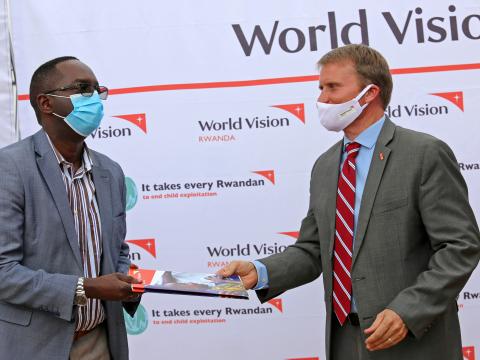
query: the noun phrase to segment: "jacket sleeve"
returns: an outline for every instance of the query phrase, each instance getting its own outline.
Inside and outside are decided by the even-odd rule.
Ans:
[[[446,311],[456,299],[474,269],[478,263],[480,255],[480,236],[473,212],[469,204],[466,184],[460,172],[457,162],[453,153],[447,145],[439,140],[435,140],[426,146],[422,168],[422,173],[419,191],[419,212],[430,242],[432,254],[428,264],[427,270],[419,274],[413,285],[401,291],[387,307],[399,314],[409,329],[416,338],[420,338],[426,332],[437,317]]]
[[[129,256],[129,247],[125,240],[126,236],[126,215],[123,218],[124,223],[121,229],[125,229],[120,235],[121,247],[120,246],[119,260],[117,266],[117,272],[128,274],[129,269],[131,262]],[[123,172],[118,165],[120,171],[119,184],[119,188],[121,193],[122,205],[125,215],[126,213],[126,192],[125,177]],[[136,311],[141,300],[141,296],[137,300],[133,301],[126,302],[122,302],[122,306],[129,315],[133,317]]]
[[[261,302],[265,302],[275,297],[288,290],[310,282],[319,277],[322,272],[320,244],[319,242],[317,222],[314,213],[311,198],[310,205],[306,216],[302,222],[298,238],[295,244],[289,246],[284,252],[258,260],[265,265],[267,269],[268,279],[268,287],[260,290],[256,291],[258,297]],[[315,170],[318,163],[318,159],[312,169],[310,184],[310,196],[311,196]]]
[[[119,180],[118,178],[119,184],[119,189],[121,196],[122,206],[124,214],[123,219],[124,223],[122,227],[124,230],[120,235],[120,239],[118,239],[121,243],[120,249],[119,260],[117,266],[117,271],[123,273],[127,274],[131,263],[129,256],[129,245],[125,242],[126,238],[126,195],[126,190],[125,177],[123,172],[119,166],[118,166],[120,173]]]
[[[320,247],[318,237],[318,231],[316,221],[312,210],[310,210],[302,222],[298,239],[296,243],[288,247],[284,252],[267,257],[259,260],[267,267],[268,277],[268,288],[262,289],[257,291],[257,296],[262,303],[267,301],[290,289],[303,285],[316,279],[321,273]]]

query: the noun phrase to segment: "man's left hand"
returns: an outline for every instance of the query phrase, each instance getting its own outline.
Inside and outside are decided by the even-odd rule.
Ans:
[[[363,332],[369,337],[365,340],[366,348],[370,351],[380,350],[389,348],[397,344],[403,340],[407,334],[408,330],[405,324],[399,315],[392,310],[386,309],[378,314],[373,324]]]
[[[127,300],[124,300],[124,302],[138,302],[141,297],[142,293],[139,293],[133,292]],[[133,263],[131,263],[129,269],[130,267],[129,275],[130,273],[130,271],[139,269],[137,265]],[[134,277],[143,282],[143,280],[140,272],[136,273],[135,273]]]

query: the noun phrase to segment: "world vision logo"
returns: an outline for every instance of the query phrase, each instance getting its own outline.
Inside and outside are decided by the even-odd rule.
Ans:
[[[467,347],[463,347],[463,359],[466,360],[474,360],[476,359],[475,354],[475,350],[473,346],[469,346]]]
[[[297,118],[304,124],[305,124],[305,115],[304,106],[303,102],[298,104],[294,104],[276,105],[272,105],[271,107],[285,110],[286,111],[293,115]]]
[[[253,171],[251,172],[259,175],[265,178],[269,181],[274,185],[275,185],[275,174],[274,170],[263,170],[259,171]]]
[[[435,93],[433,93],[429,95],[437,96],[446,100],[450,102],[454,105],[458,107],[463,113],[464,109],[464,101],[463,92],[459,91],[455,92]]]
[[[283,303],[282,299],[278,298],[274,298],[276,299],[273,299],[266,302],[271,305],[275,308],[281,313],[283,313]]]
[[[283,235],[288,236],[295,239],[295,240],[298,239],[299,235],[299,232],[297,231],[291,231],[289,232],[280,232],[279,234]]]
[[[256,188],[268,186],[275,185],[275,170],[257,170],[249,172],[255,176],[250,175],[245,177],[227,178],[219,178],[205,181],[199,180],[179,182],[171,182],[145,183],[141,185],[142,197],[143,200],[163,200],[193,198],[200,198],[217,196],[224,191],[234,190],[238,190],[242,188]]]
[[[375,23],[375,32],[388,33],[394,44],[422,44],[426,43],[435,44],[447,42],[478,40],[478,31],[472,31],[473,28],[478,29],[478,11],[474,10],[461,15],[456,13],[457,8],[453,5],[447,6],[432,6],[431,9],[417,6],[413,7],[406,7],[401,10],[377,12],[363,8],[351,13],[351,17],[345,18],[344,14],[339,15],[334,11],[327,12],[322,21],[298,27],[291,25],[297,25],[281,20],[273,20],[271,24],[231,24],[235,36],[245,56],[279,54],[290,54],[302,52],[317,52],[320,44],[334,49],[340,46],[358,42],[368,46],[371,33],[369,23]]]
[[[305,125],[305,111],[303,102],[295,104],[288,104],[272,105],[268,108],[278,109],[267,114],[244,116],[233,116],[221,121],[212,120],[202,121],[198,121],[198,127],[202,134],[198,138],[199,143],[222,142],[236,141],[238,133],[248,131],[262,131],[277,128],[285,128],[289,127],[295,122],[300,122]]]
[[[104,118],[100,127],[94,131],[91,135],[92,138],[102,140],[116,138],[130,137],[134,134],[141,134],[142,132],[147,135],[147,122],[145,113],[139,113],[137,114],[132,114],[116,115]]]
[[[127,240],[125,241],[129,244],[135,245],[135,248],[139,248],[145,250],[143,251],[149,254],[154,258],[156,258],[156,247],[155,240],[154,238],[150,238],[148,239],[141,239]],[[139,252],[131,251],[129,255],[130,260],[135,261],[141,260],[143,255]]]
[[[148,315],[146,309],[140,303],[135,313],[134,317],[131,317],[124,309],[124,320],[126,327],[127,333],[130,335],[138,335],[142,333],[147,329],[148,325]]]
[[[212,268],[217,268],[225,266],[229,264],[229,258],[247,257],[256,256],[267,256],[280,253],[285,251],[291,241],[289,240],[287,244],[283,244],[276,241],[272,242],[251,243],[238,243],[233,246],[214,245],[205,247],[210,258],[213,258],[207,262],[207,267]],[[298,238],[298,232],[294,231],[288,232],[280,232],[276,234],[286,236],[282,240],[283,243],[287,238],[296,239]]]
[[[125,181],[126,191],[127,192],[126,197],[126,210],[128,211],[132,209],[136,204],[138,200],[138,190],[136,185],[134,181],[129,177],[125,177]]]
[[[464,96],[462,91],[450,92],[432,93],[428,94],[434,103],[426,102],[421,104],[397,105],[389,105],[386,110],[386,114],[391,118],[412,117],[430,117],[447,115],[452,111],[459,111],[464,112]],[[436,99],[435,101],[432,97]]]

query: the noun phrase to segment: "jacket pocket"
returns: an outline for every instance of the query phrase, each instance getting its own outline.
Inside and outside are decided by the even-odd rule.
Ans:
[[[383,213],[395,210],[403,207],[408,205],[408,198],[409,197],[405,196],[403,197],[390,199],[386,199],[383,201],[379,203],[374,205],[373,209],[373,213],[376,214]]]
[[[3,302],[0,302],[0,321],[3,321],[15,324],[24,326],[28,326],[30,323],[32,315],[32,310],[24,307]]]

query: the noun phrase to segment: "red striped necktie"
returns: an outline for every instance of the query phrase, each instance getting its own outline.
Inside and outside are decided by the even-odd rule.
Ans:
[[[341,325],[343,325],[351,309],[352,282],[350,273],[352,264],[354,225],[355,194],[356,178],[356,169],[355,160],[359,152],[360,144],[353,142],[346,145],[347,156],[342,167],[340,176],[338,182],[336,205],[335,232],[333,266],[333,309]]]

